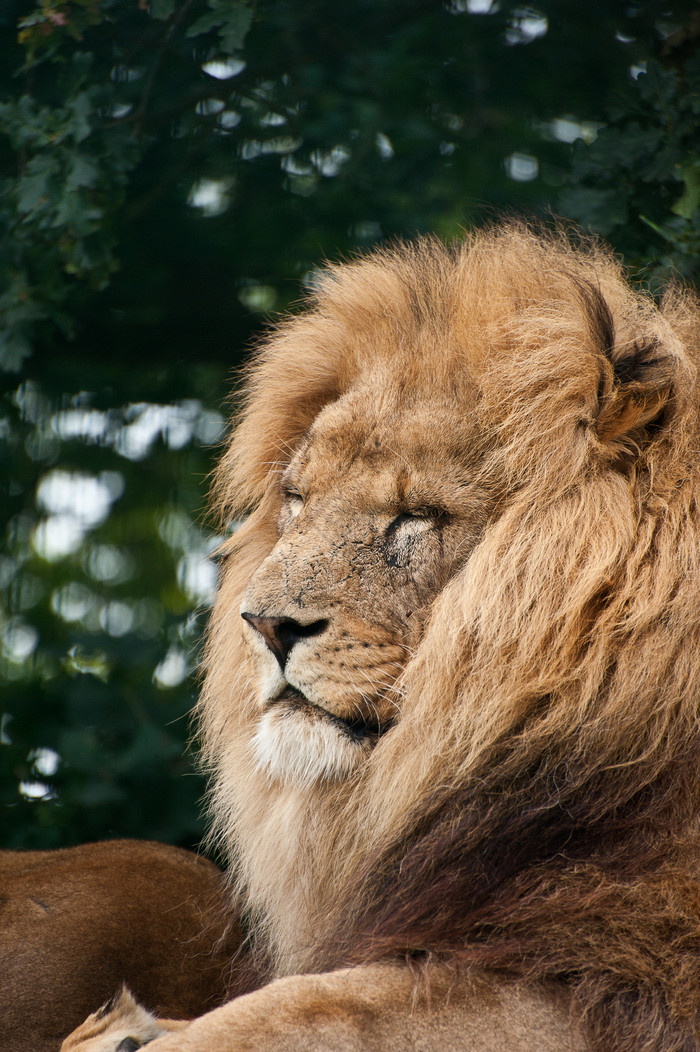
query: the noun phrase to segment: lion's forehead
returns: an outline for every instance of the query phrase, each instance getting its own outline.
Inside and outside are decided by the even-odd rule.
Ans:
[[[296,478],[306,478],[315,488],[368,486],[365,496],[381,503],[402,505],[415,489],[424,490],[423,497],[448,500],[452,489],[463,484],[476,458],[476,426],[473,416],[455,401],[426,392],[400,396],[391,392],[364,388],[347,394],[321,411],[310,428],[298,453],[290,465],[290,474]]]

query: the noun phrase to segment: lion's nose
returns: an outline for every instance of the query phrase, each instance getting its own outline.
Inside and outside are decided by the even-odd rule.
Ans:
[[[300,640],[320,634],[328,626],[328,621],[324,619],[318,620],[307,624],[303,624],[291,618],[283,617],[270,617],[257,615],[247,612],[242,612],[241,616],[258,631],[277,660],[283,671],[289,654],[294,645]]]

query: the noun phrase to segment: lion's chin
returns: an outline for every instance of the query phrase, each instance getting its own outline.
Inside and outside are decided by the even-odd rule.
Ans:
[[[342,720],[320,712],[310,705],[276,704],[262,714],[251,744],[258,768],[274,779],[304,787],[323,781],[340,781],[351,775],[370,753],[376,740],[376,735],[352,733],[350,724],[347,730]]]

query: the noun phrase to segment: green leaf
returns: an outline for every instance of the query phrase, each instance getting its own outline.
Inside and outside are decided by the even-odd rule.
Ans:
[[[69,675],[91,675],[104,682],[108,680],[110,670],[106,654],[102,651],[96,651],[89,653],[79,646],[74,644],[69,650],[64,662],[65,668]]]
[[[0,329],[0,368],[8,372],[17,372],[25,358],[29,357],[32,351],[31,345],[21,332],[14,328],[4,330]]]
[[[209,13],[202,15],[187,31],[187,37],[197,36],[218,28],[223,52],[232,54],[241,48],[252,23],[253,11],[243,3],[232,4],[230,0],[208,0],[211,9]]]
[[[72,115],[72,119],[68,126],[68,130],[72,135],[76,143],[82,142],[91,134],[92,128],[92,124],[91,119],[94,114],[94,109],[88,92],[82,92],[70,103],[70,111]]]
[[[700,207],[700,159],[696,159],[680,167],[683,181],[685,185],[685,191],[679,200],[673,205],[671,210],[676,214],[690,221]]]
[[[98,175],[98,170],[93,160],[89,157],[83,154],[75,154],[72,166],[66,182],[66,188],[68,191],[83,187],[91,187],[95,185]]]
[[[21,215],[29,214],[35,210],[47,193],[47,183],[50,172],[48,165],[44,170],[34,174],[26,175],[19,181],[17,189],[17,210]]]
[[[151,17],[155,19],[164,21],[169,19],[172,15],[175,9],[175,0],[152,0],[150,10]]]

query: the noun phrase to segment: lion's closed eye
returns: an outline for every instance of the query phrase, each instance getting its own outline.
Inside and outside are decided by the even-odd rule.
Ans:
[[[404,532],[402,531],[417,533],[445,523],[447,516],[446,511],[436,506],[428,505],[401,511],[386,527],[385,536],[388,541]]]

